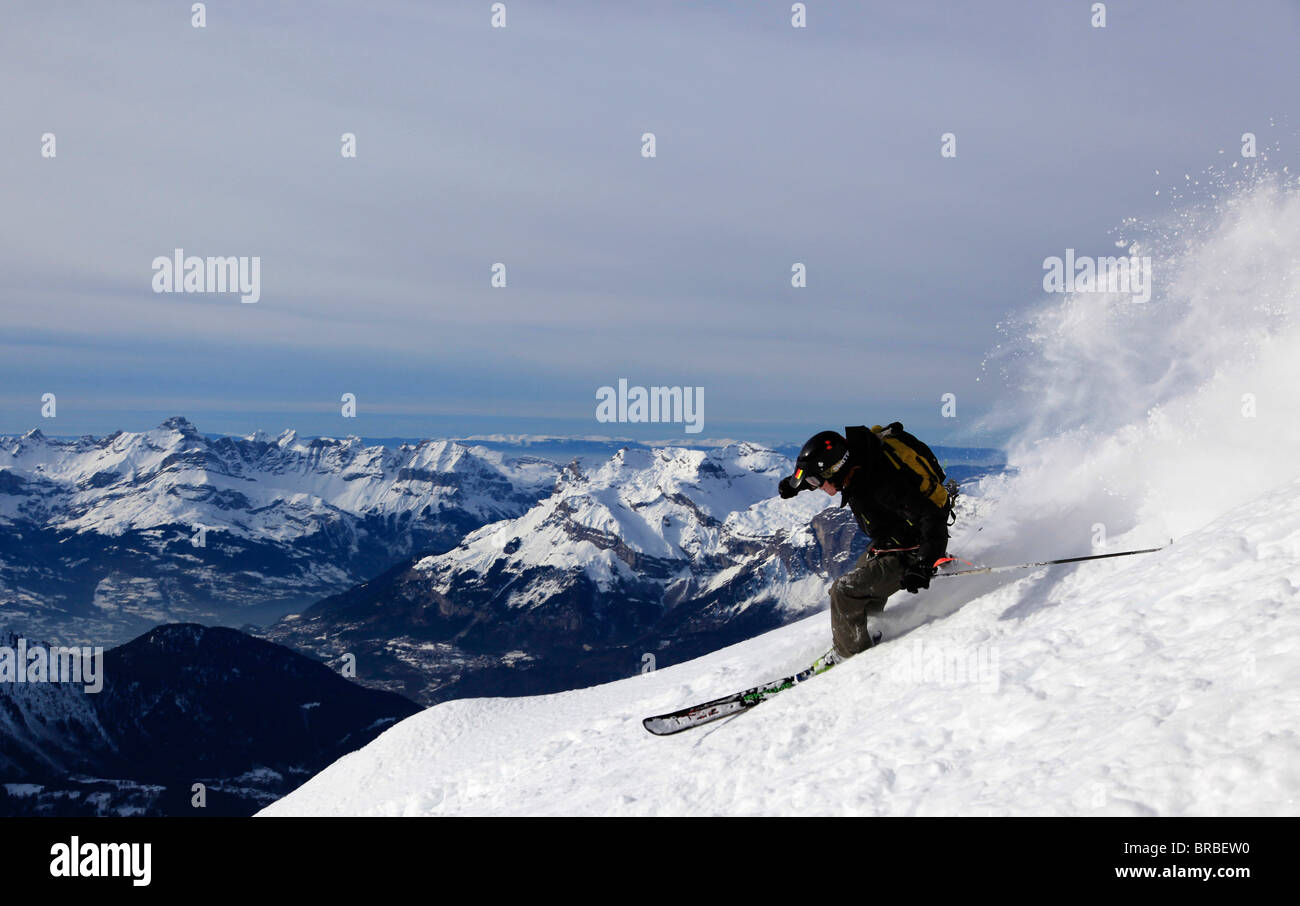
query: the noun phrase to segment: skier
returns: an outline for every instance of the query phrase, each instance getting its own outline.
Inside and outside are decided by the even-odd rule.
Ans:
[[[868,617],[882,613],[888,597],[903,588],[912,593],[928,588],[938,562],[945,558],[955,484],[945,485],[943,472],[931,450],[895,422],[885,428],[847,427],[844,436],[828,430],[816,434],[801,448],[794,473],[780,481],[779,496],[787,500],[803,490],[822,488],[828,495],[842,494],[840,506],[847,504],[872,543],[850,571],[836,580],[830,589],[832,630],[835,652],[844,659],[871,647],[879,638],[868,630]]]

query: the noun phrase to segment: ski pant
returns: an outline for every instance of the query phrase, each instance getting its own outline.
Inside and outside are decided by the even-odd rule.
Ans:
[[[873,641],[868,626],[868,617],[880,614],[883,610],[888,597],[902,588],[902,579],[910,554],[903,552],[874,553],[869,551],[860,557],[852,570],[834,581],[830,590],[832,635],[835,650],[843,657],[848,657],[872,647]]]

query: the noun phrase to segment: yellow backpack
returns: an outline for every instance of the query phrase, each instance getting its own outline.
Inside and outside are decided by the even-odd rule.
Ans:
[[[901,422],[894,422],[885,427],[874,425],[871,430],[880,441],[885,458],[897,469],[915,473],[921,494],[941,509],[947,509],[951,503],[949,489],[945,486],[946,476],[936,457],[927,445],[903,429]]]

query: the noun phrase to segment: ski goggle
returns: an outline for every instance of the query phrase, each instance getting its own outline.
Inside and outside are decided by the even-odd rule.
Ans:
[[[819,488],[824,481],[819,477],[808,474],[802,469],[797,469],[794,474],[793,479],[793,484],[796,489],[802,484],[810,488],[815,489]]]

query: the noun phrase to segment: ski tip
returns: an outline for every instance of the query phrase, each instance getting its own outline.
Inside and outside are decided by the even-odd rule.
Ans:
[[[665,736],[674,734],[690,728],[694,724],[688,723],[671,722],[661,717],[649,717],[642,720],[643,727],[650,733],[657,736]]]

